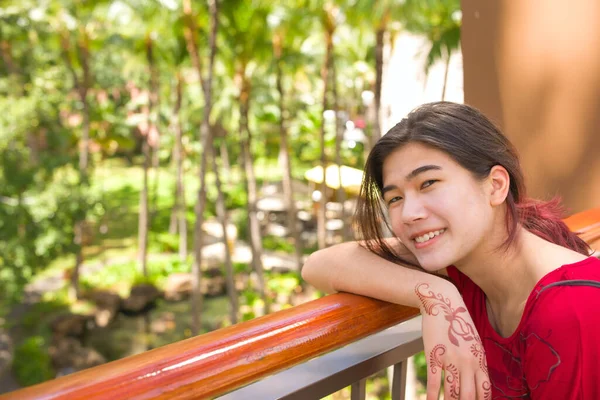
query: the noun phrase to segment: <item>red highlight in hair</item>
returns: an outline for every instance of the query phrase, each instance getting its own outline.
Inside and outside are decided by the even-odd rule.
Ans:
[[[588,256],[590,253],[588,244],[571,231],[563,221],[564,209],[558,196],[549,201],[544,201],[527,198],[515,205],[517,206],[508,209],[517,215],[510,215],[517,220],[522,226],[530,232],[548,241],[575,251]],[[509,236],[508,243],[512,242],[516,233],[516,229],[509,230]]]

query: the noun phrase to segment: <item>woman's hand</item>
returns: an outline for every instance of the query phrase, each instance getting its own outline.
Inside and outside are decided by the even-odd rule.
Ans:
[[[415,287],[415,291],[421,303],[422,327],[425,353],[428,365],[427,384],[427,400],[437,400],[440,389],[442,376],[444,370],[444,399],[473,399],[484,400],[491,399],[491,388],[483,346],[472,320],[457,290],[450,292],[446,290],[439,292],[431,289],[429,283],[420,283]]]

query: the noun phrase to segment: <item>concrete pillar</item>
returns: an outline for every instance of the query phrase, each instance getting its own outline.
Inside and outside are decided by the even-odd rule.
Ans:
[[[478,108],[497,122],[519,150],[530,196],[548,198],[559,193],[571,213],[600,206],[600,23],[600,0],[526,0],[462,0],[463,17],[462,38],[465,102]]]

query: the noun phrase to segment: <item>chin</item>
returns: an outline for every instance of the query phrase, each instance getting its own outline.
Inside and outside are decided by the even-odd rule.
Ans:
[[[418,257],[419,265],[426,271],[432,273],[437,272],[447,267],[453,264],[447,260],[438,259],[434,259],[429,257]]]

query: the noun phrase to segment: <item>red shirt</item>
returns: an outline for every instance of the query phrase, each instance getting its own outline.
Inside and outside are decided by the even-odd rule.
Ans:
[[[580,262],[563,266],[549,273],[538,282],[527,300],[521,321],[515,332],[509,337],[505,338],[499,335],[489,323],[484,292],[468,278],[454,267],[447,268],[449,275],[460,291],[485,347],[489,373],[492,386],[492,399],[547,399],[568,400],[581,399],[585,400],[600,399],[600,288],[589,286],[559,286],[548,288],[541,293],[542,288],[550,283],[567,280],[587,280],[600,281],[600,260],[591,257]]]

